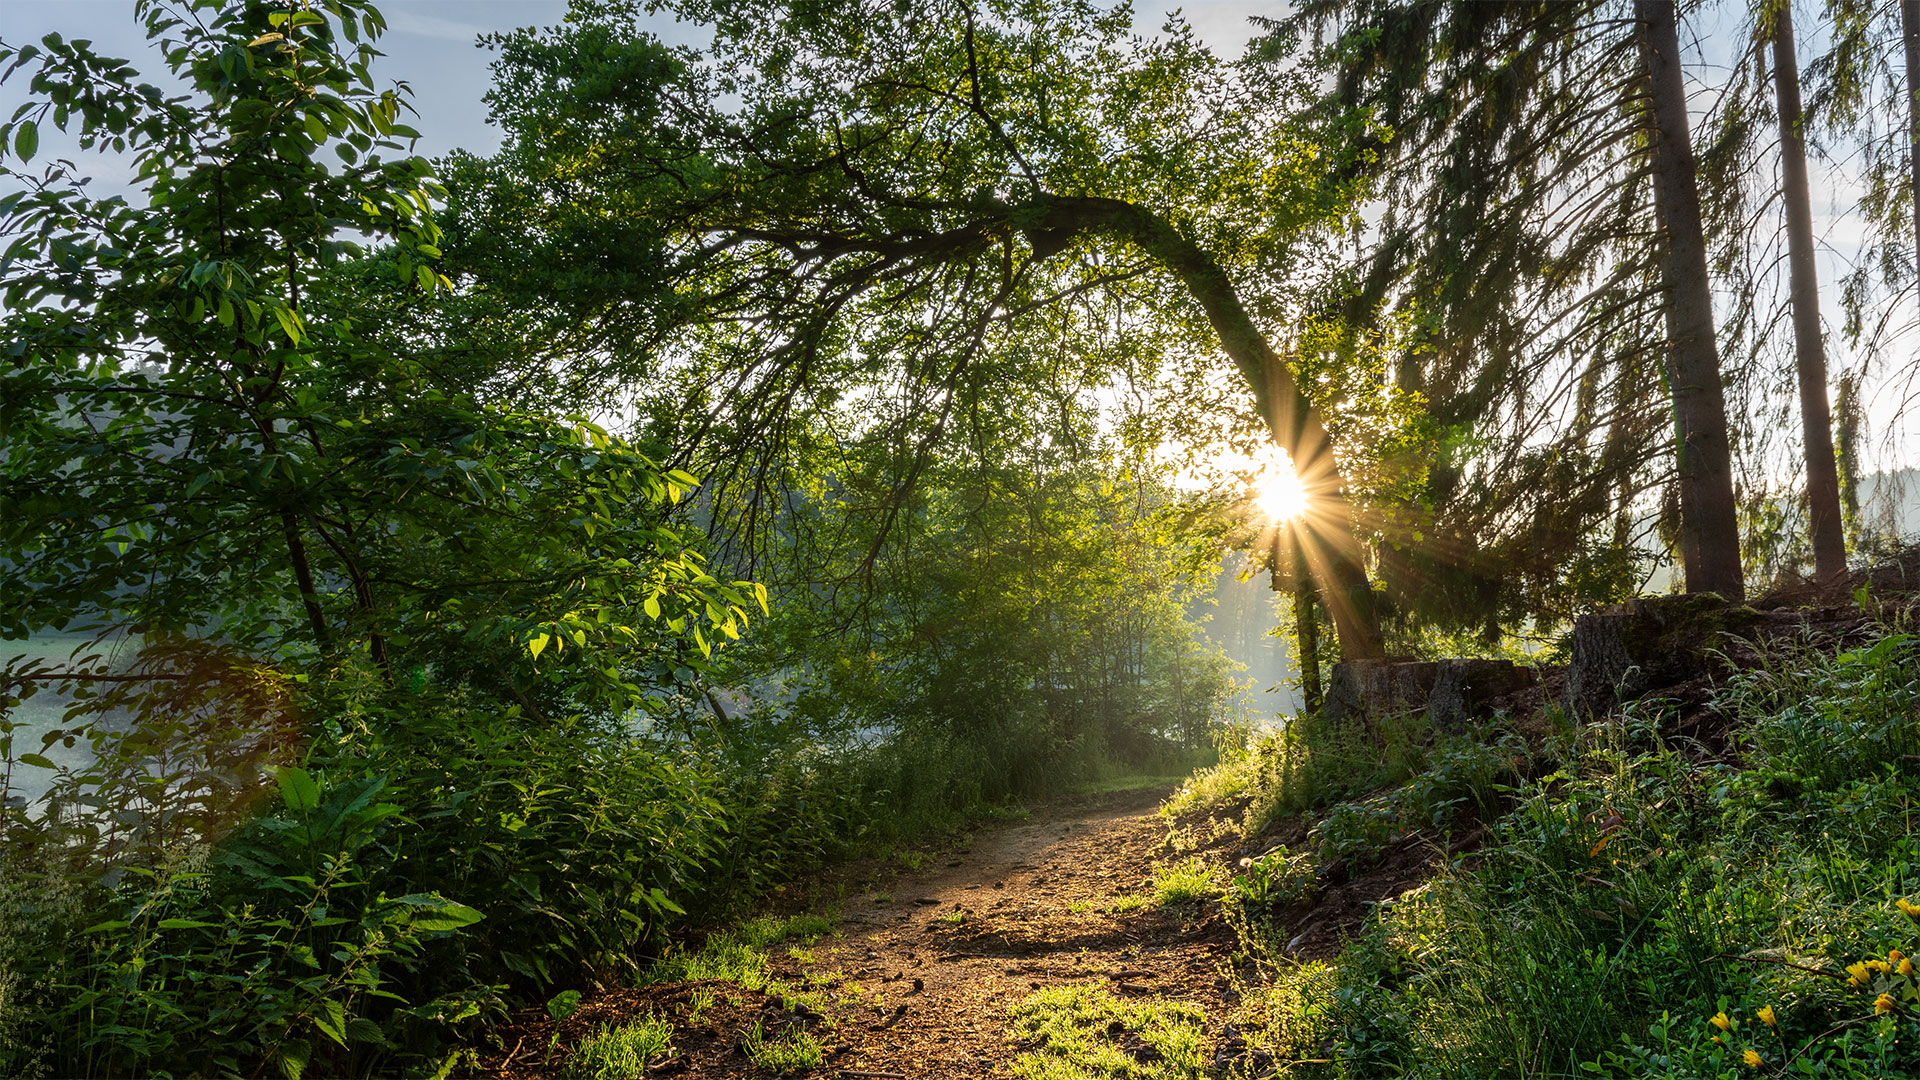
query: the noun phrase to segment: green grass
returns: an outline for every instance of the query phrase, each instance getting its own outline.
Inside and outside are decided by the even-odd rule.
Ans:
[[[1038,1042],[1038,1046],[1015,1057],[1011,1073],[1020,1080],[1198,1080],[1206,1075],[1205,1015],[1197,1006],[1154,998],[1135,1002],[1119,1000],[1102,988],[1087,986],[1065,986],[1042,989],[1011,1008],[1012,1038],[1017,1042]]]
[[[768,951],[783,942],[796,939],[806,945],[835,929],[836,921],[823,915],[803,914],[785,918],[761,917],[710,935],[698,950],[673,949],[641,972],[640,985],[674,982],[725,981],[753,990],[767,990],[770,984],[767,971]],[[802,947],[788,951],[809,956]]]
[[[1198,770],[1186,778],[1162,805],[1160,812],[1169,821],[1193,811],[1225,805],[1237,799],[1250,796],[1258,789],[1261,780],[1257,753],[1242,753],[1209,767]]]
[[[822,1043],[799,1023],[789,1024],[775,1036],[768,1037],[760,1020],[743,1037],[742,1048],[750,1059],[759,1067],[781,1073],[805,1071],[819,1067],[825,1058]]]
[[[1180,861],[1155,868],[1152,884],[1154,899],[1163,906],[1185,903],[1214,898],[1219,892],[1215,879],[1215,871],[1196,855]]]
[[[1071,790],[1077,794],[1104,794],[1162,788],[1174,788],[1192,775],[1189,771],[1175,774],[1124,774],[1088,781],[1077,785]]]
[[[1782,1074],[1850,1078],[1920,1075],[1920,1016],[1906,1000],[1920,1001],[1920,979],[1898,972],[1901,956],[1920,948],[1920,887],[1920,773],[1908,766],[1920,746],[1920,641],[1888,628],[1878,640],[1834,656],[1799,647],[1726,681],[1714,704],[1735,723],[1735,746],[1719,755],[1669,735],[1675,723],[1658,702],[1637,703],[1618,719],[1561,732],[1528,749],[1507,736],[1477,746],[1451,741],[1355,760],[1346,779],[1307,743],[1277,751],[1230,782],[1217,774],[1196,779],[1193,803],[1253,777],[1243,795],[1272,808],[1327,806],[1418,764],[1397,787],[1323,816],[1313,861],[1362,862],[1408,827],[1445,829],[1457,807],[1477,806],[1489,832],[1470,863],[1436,862],[1427,883],[1381,906],[1330,966],[1293,964],[1259,904],[1231,913],[1257,971],[1233,1022],[1299,1077],[1397,1076],[1452,1080],[1497,1076],[1702,1080]],[[1194,866],[1174,863],[1156,879],[1156,894],[1196,888]],[[1302,755],[1295,770],[1275,766],[1286,754]]]
[[[608,1025],[576,1047],[566,1063],[564,1074],[569,1080],[629,1080],[643,1075],[650,1061],[668,1051],[672,1036],[672,1024],[649,1013],[645,1018],[618,1026]]]

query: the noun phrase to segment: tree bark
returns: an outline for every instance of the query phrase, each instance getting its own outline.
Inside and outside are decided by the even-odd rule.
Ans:
[[[1782,182],[1789,247],[1790,296],[1795,335],[1797,376],[1801,407],[1811,537],[1817,580],[1828,581],[1845,575],[1846,556],[1819,309],[1819,295],[1807,166],[1802,128],[1803,111],[1791,15],[1791,0],[1777,0],[1773,13],[1772,39],[1775,86],[1780,130]]]
[[[310,561],[301,534],[301,527],[297,517],[291,510],[283,510],[280,515],[284,539],[288,548],[289,559],[301,600],[318,648],[324,650],[330,646],[330,635],[323,611],[319,603]]]
[[[1291,561],[1291,596],[1295,627],[1294,658],[1300,673],[1303,711],[1319,712],[1323,701],[1318,652],[1318,628],[1315,612],[1315,589],[1309,570],[1300,530],[1291,525],[1281,525],[1274,529],[1271,553],[1271,588],[1276,593],[1286,591],[1281,570],[1284,558]]]
[[[1909,112],[1909,141],[1910,147],[1909,170],[1914,207],[1914,227],[1916,252],[1916,275],[1920,278],[1920,0],[1901,0],[1901,11]]]
[[[1725,405],[1715,334],[1694,156],[1691,150],[1685,92],[1673,0],[1636,0],[1636,21],[1640,49],[1649,79],[1652,162],[1656,213],[1663,237],[1668,343],[1667,373],[1675,409],[1685,588],[1690,593],[1715,592],[1732,601],[1745,598]]]
[[[1293,550],[1295,587],[1293,600],[1296,625],[1296,640],[1303,691],[1303,707],[1310,712],[1319,712],[1323,703],[1323,693],[1319,662],[1319,634],[1315,609],[1316,593],[1308,567],[1300,529],[1295,528]]]
[[[1343,660],[1384,658],[1381,634],[1343,476],[1333,455],[1331,438],[1316,408],[1300,389],[1289,368],[1253,323],[1219,262],[1166,221],[1138,205],[1110,198],[1061,196],[1042,199],[1035,245],[1053,245],[1078,232],[1102,233],[1133,244],[1174,274],[1202,307],[1222,345],[1254,392],[1256,403],[1277,444],[1289,454],[1313,507],[1296,534],[1308,534],[1307,556],[1315,577],[1323,583],[1319,596],[1332,618]]]

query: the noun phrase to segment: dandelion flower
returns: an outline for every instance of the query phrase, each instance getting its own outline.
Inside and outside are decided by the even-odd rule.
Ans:
[[[1724,1045],[1721,1035],[1713,1035],[1710,1040],[1716,1044]]]
[[[1743,1053],[1743,1060],[1748,1066],[1757,1068],[1762,1065],[1762,1058],[1756,1051],[1749,1049]]]
[[[1920,922],[1920,905],[1914,904],[1906,898],[1901,898],[1896,901],[1897,906],[1902,913],[1915,920]]]
[[[1915,973],[1915,966],[1910,958],[1906,957],[1902,957],[1896,970],[1899,975],[1912,977]]]
[[[1848,965],[1846,969],[1852,983],[1861,986],[1865,986],[1871,981],[1869,967],[1863,963],[1858,962]]]
[[[1866,962],[1866,966],[1873,971],[1880,973],[1887,973],[1892,970],[1890,966],[1887,962],[1877,959],[1873,959]]]
[[[1771,1006],[1763,1006],[1756,1014],[1757,1018],[1759,1019],[1769,1027],[1775,1027],[1777,1023],[1777,1016]]]
[[[1731,1026],[1731,1021],[1725,1012],[1721,1011],[1711,1018],[1710,1022],[1721,1030],[1726,1031],[1730,1030]]]
[[[1903,959],[1904,955],[1898,948],[1892,948],[1888,954],[1888,959],[1889,963],[1896,964]]]
[[[1881,993],[1874,1002],[1874,1012],[1876,1016],[1883,1015],[1894,1010],[1895,1006],[1894,998],[1885,993]]]

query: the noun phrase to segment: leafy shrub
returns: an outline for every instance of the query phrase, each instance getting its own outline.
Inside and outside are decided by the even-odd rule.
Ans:
[[[1516,736],[1506,735],[1494,744],[1471,738],[1451,738],[1440,741],[1429,754],[1425,770],[1413,776],[1395,796],[1409,822],[1442,828],[1451,820],[1460,806],[1471,805],[1484,817],[1490,817],[1498,807],[1501,795],[1523,776],[1529,752]]]
[[[1397,805],[1387,799],[1376,799],[1368,802],[1340,804],[1328,812],[1310,831],[1309,840],[1314,846],[1314,858],[1319,865],[1330,870],[1336,866],[1361,867],[1378,860],[1388,845],[1403,833],[1402,816]]]
[[[436,1053],[415,1043],[421,1029],[440,1030],[478,1016],[495,1004],[493,989],[465,977],[456,937],[482,917],[477,911],[428,891],[392,896],[372,885],[354,856],[383,837],[399,807],[377,800],[382,783],[326,786],[301,769],[283,769],[278,780],[282,809],[255,822],[244,838],[223,850],[193,849],[155,870],[128,867],[117,885],[94,887],[86,907],[92,926],[58,926],[61,947],[15,959],[31,966],[14,974],[40,984],[59,1001],[37,1014],[34,1043],[46,1049],[47,1063],[76,1076],[217,1070],[250,1073],[263,1061],[294,1078],[311,1067],[331,1076],[367,1072],[379,1063]]]

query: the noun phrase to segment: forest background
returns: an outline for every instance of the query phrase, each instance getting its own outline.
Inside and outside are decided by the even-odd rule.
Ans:
[[[1022,798],[1122,773],[1181,772],[1246,738],[1224,659],[1196,636],[1189,605],[1231,549],[1268,561],[1312,656],[1355,644],[1397,654],[1540,655],[1583,609],[1636,594],[1691,541],[1660,358],[1669,270],[1653,235],[1632,53],[1595,4],[1514,29],[1543,80],[1518,98],[1581,137],[1538,159],[1567,169],[1514,181],[1524,124],[1476,152],[1463,117],[1389,116],[1410,93],[1311,30],[1380,11],[1321,6],[1217,56],[1179,22],[1144,40],[1133,15],[1084,5],[1010,4],[879,18],[853,4],[760,12],[726,2],[683,6],[721,28],[708,61],[639,34],[633,5],[583,4],[568,24],[492,37],[497,149],[416,157],[417,120],[366,51],[387,25],[373,5],[138,4],[158,58],[68,34],[5,44],[9,93],[28,87],[7,123],[5,490],[0,634],[78,633],[82,648],[28,653],[8,663],[0,1018],[10,1072],[450,1069],[460,1035],[519,1001],[634,969],[675,925],[725,917],[776,882],[826,858],[888,850]],[[1703,184],[1740,478],[1736,574],[1787,582],[1812,569],[1792,413],[1764,101],[1755,48],[1729,49],[1726,80],[1702,83]],[[1898,189],[1901,118],[1881,68],[1833,50],[1835,146],[1861,152],[1862,244],[1844,264],[1836,427],[1855,558],[1889,539],[1859,504],[1869,401],[1898,410],[1913,272]],[[1335,542],[1286,551],[1302,529],[1254,498],[1253,453],[1286,436]],[[1470,248],[1452,182],[1393,156],[1422,136],[1459,151],[1492,227]],[[56,134],[128,166],[88,187]],[[1614,65],[1609,98],[1568,80],[1592,56]],[[1563,252],[1555,232],[1602,202],[1615,209]],[[18,719],[52,693],[64,695],[55,727]]]

